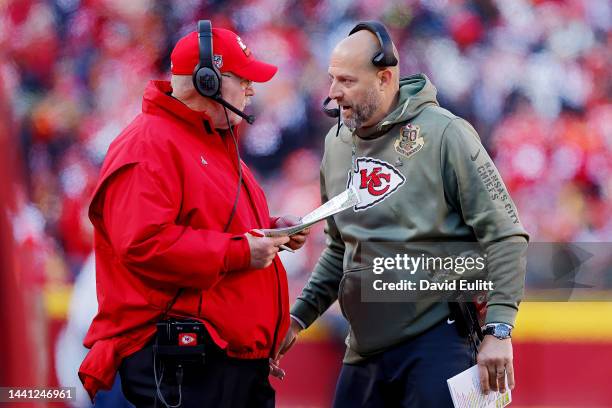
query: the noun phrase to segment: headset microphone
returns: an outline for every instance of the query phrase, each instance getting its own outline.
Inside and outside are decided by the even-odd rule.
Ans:
[[[328,108],[329,103],[333,100],[329,97],[327,97],[324,101],[322,107],[323,112],[328,116],[332,118],[336,118],[340,116],[340,111],[339,107],[337,108]]]
[[[218,69],[213,62],[212,25],[210,20],[200,20],[197,25],[198,29],[199,61],[194,70],[192,78],[195,89],[203,96],[210,98],[246,120],[250,125],[255,121],[255,116],[246,114],[222,98],[221,91],[222,77]]]
[[[244,119],[250,124],[253,124],[256,118],[254,115],[248,115],[241,111],[237,108],[229,103],[219,96],[220,97],[213,97],[214,100],[231,111],[240,116]]]
[[[339,132],[342,125],[340,115],[340,109],[339,107],[335,108],[328,108],[329,103],[333,100],[329,97],[327,97],[324,101],[322,107],[323,112],[328,116],[332,118],[337,118],[337,123],[336,138],[339,134]]]

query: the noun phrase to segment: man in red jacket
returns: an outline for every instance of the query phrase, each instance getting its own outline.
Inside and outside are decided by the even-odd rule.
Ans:
[[[288,226],[296,219],[291,217],[270,218],[264,193],[247,167],[239,159],[235,128],[245,116],[241,111],[254,94],[253,82],[267,82],[277,72],[276,67],[257,60],[239,37],[230,30],[199,26],[199,30],[180,39],[172,53],[171,82],[151,81],[144,94],[142,112],[115,140],[109,148],[89,210],[89,216],[95,228],[95,245],[99,310],[83,342],[90,350],[79,370],[79,375],[92,400],[98,390],[111,388],[116,372],[120,370],[123,392],[137,407],[171,405],[213,407],[274,406],[274,390],[270,387],[268,359],[275,354],[288,328],[288,299],[286,273],[277,255],[280,246],[286,244],[294,250],[302,247],[307,232],[288,238],[259,237],[249,233],[254,229]],[[207,340],[205,361],[180,367],[161,363],[154,350],[157,322],[166,318],[193,319],[204,324]],[[209,57],[215,65],[219,88],[213,96],[208,77],[192,74],[196,66],[210,65]]]

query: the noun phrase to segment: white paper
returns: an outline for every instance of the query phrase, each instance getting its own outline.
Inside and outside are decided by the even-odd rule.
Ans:
[[[447,380],[453,403],[455,408],[500,408],[509,405],[512,400],[511,391],[507,386],[505,394],[491,391],[488,395],[484,395],[481,390],[478,367],[475,365],[470,368],[455,376]]]
[[[273,229],[262,229],[261,231],[268,237],[290,236],[299,232],[324,219],[351,207],[359,203],[359,197],[357,191],[351,186],[350,188],[329,200],[324,204],[303,217],[300,224],[289,227]]]

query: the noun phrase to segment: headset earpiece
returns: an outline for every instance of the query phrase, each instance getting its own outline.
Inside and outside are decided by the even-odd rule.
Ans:
[[[201,67],[195,72],[193,77],[194,81],[194,85],[197,91],[204,96],[209,97],[215,97],[219,93],[220,87],[219,81],[219,77],[214,71],[209,68],[205,67]]]
[[[200,20],[198,23],[198,33],[199,61],[194,70],[192,78],[195,89],[203,96],[207,97],[216,98],[220,96],[222,78],[218,70],[214,65],[213,59],[212,26],[210,20]]]
[[[365,21],[358,24],[350,31],[349,36],[356,32],[363,30],[367,30],[376,35],[382,49],[374,55],[372,59],[373,66],[382,67],[397,66],[398,61],[393,52],[393,44],[389,34],[384,25],[376,21]]]

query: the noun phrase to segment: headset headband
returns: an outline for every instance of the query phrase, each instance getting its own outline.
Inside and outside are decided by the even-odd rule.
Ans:
[[[358,24],[350,31],[349,36],[361,30],[368,30],[377,36],[381,47],[381,51],[377,52],[372,59],[373,64],[378,67],[382,67],[397,66],[398,61],[393,52],[393,44],[389,34],[384,25],[376,21],[365,21]]]
[[[200,20],[198,23],[198,33],[199,55],[199,66],[208,68],[213,69],[213,61],[212,38],[212,28],[210,20]]]

